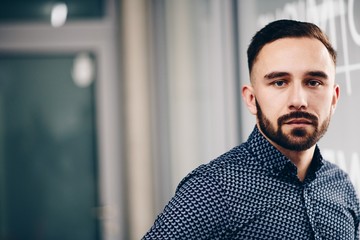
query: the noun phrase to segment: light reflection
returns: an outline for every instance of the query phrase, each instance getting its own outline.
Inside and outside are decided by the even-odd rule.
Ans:
[[[64,25],[66,21],[67,17],[68,9],[66,4],[64,3],[58,3],[54,5],[51,12],[51,25],[54,27],[60,27]]]
[[[88,53],[81,53],[76,56],[74,63],[72,71],[72,77],[76,85],[80,87],[86,87],[90,85],[93,82],[94,78],[94,65],[92,60]]]

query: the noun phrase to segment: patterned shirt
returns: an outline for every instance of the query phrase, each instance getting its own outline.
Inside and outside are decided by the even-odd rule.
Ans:
[[[312,161],[305,179],[301,182],[297,176],[297,169],[294,164],[265,139],[256,127],[247,141],[207,164],[199,167],[182,180],[178,187],[175,195],[155,221],[153,226],[143,239],[263,239],[339,239],[344,240],[359,239],[359,222],[360,218],[359,203],[356,193],[346,173],[333,164],[323,159],[317,146]]]

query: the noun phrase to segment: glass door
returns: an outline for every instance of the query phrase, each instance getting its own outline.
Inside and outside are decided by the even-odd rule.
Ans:
[[[100,231],[97,210],[98,205],[96,125],[95,120],[95,57],[90,54],[81,55],[73,54],[51,54],[47,53],[42,55],[22,54],[0,54],[0,239],[20,239],[77,240],[82,239],[91,240],[100,239]]]

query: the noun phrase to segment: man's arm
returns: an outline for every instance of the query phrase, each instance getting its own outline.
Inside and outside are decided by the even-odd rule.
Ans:
[[[149,232],[145,235],[143,239],[210,239],[219,238],[225,234],[228,219],[226,218],[227,210],[227,204],[224,198],[224,193],[220,186],[213,177],[206,174],[193,174],[184,179],[178,188],[175,195],[165,208],[163,212],[158,217]]]

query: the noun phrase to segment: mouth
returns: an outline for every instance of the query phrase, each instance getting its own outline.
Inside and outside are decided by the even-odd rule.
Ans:
[[[285,122],[285,124],[294,126],[298,126],[313,125],[313,122],[311,120],[304,118],[296,118],[294,119],[290,119],[290,120]]]

